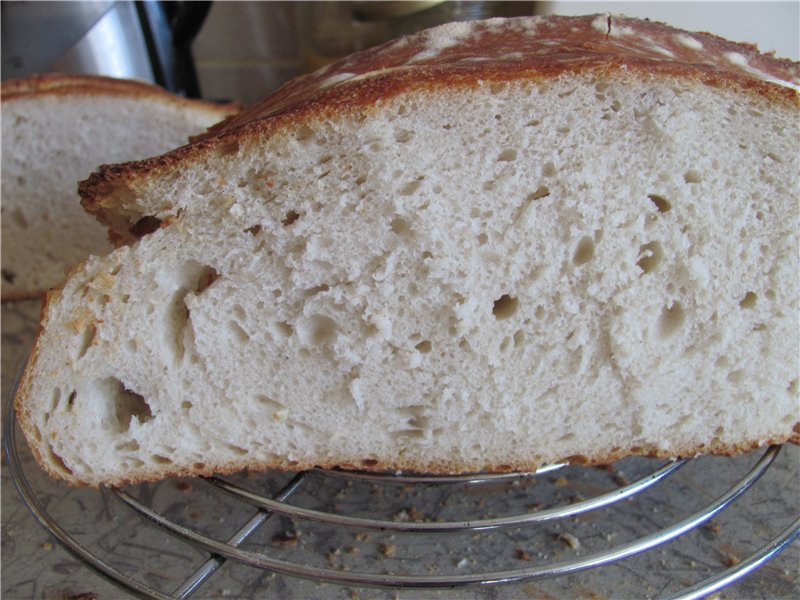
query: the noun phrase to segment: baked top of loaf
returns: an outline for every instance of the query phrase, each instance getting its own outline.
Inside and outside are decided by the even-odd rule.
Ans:
[[[126,244],[102,259],[90,259],[48,298],[39,339],[17,395],[19,420],[41,465],[70,483],[109,484],[255,468],[303,469],[316,465],[439,472],[526,470],[556,460],[611,461],[630,454],[661,456],[728,453],[798,438],[798,171],[797,66],[717,38],[628,19],[594,16],[514,19],[444,26],[360,54],[293,83],[189,145],[152,159],[102,168],[79,187],[84,205],[99,215]]]
[[[755,45],[735,43],[710,34],[678,30],[662,23],[602,14],[583,17],[528,17],[445,24],[414,36],[408,36],[353,55],[317,71],[292,80],[267,98],[194,139],[208,141],[149,161],[102,169],[80,186],[85,208],[107,223],[121,239],[130,239],[130,223],[121,222],[111,194],[114,186],[172,168],[173,163],[195,153],[203,154],[226,144],[227,133],[238,141],[251,135],[267,135],[291,121],[374,105],[383,99],[411,91],[470,88],[486,83],[525,79],[532,81],[588,71],[670,75],[690,79],[709,85],[744,86],[779,101],[796,103],[800,80],[800,63],[760,53]]]
[[[3,265],[2,296],[4,300],[40,295],[63,281],[67,270],[91,254],[107,253],[111,248],[106,229],[80,207],[76,184],[102,163],[137,159],[159,154],[186,143],[190,135],[199,133],[236,110],[236,106],[226,106],[179,97],[159,87],[141,82],[89,75],[49,74],[3,82],[0,91],[2,100],[3,164]]]

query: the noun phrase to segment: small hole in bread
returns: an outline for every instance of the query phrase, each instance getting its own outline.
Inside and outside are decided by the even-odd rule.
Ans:
[[[409,182],[405,184],[400,188],[398,192],[400,195],[407,196],[414,194],[421,186],[421,180],[414,180],[416,181]]]
[[[527,197],[528,200],[533,201],[541,199],[546,197],[550,195],[550,192],[548,186],[541,185],[532,193]]]
[[[283,226],[289,226],[296,222],[300,217],[299,213],[293,210],[289,210],[282,221]]]
[[[673,302],[672,304],[663,308],[658,320],[658,334],[661,339],[666,339],[674,335],[681,328],[685,321],[685,312],[680,302]]]
[[[499,299],[494,302],[492,313],[497,320],[503,320],[509,318],[514,315],[518,307],[518,300],[508,294],[503,294]]]
[[[650,201],[654,204],[659,213],[665,213],[669,211],[672,207],[670,201],[662,196],[655,194],[651,194],[647,196]]]
[[[160,228],[162,223],[160,219],[154,216],[142,216],[130,229],[130,231],[135,237],[139,238],[152,233]]]
[[[584,236],[579,242],[573,256],[573,263],[578,266],[588,263],[594,256],[595,242],[590,236]]]
[[[746,309],[750,309],[756,306],[757,298],[757,294],[751,291],[748,291],[740,302],[740,307]]]
[[[516,160],[518,152],[514,148],[509,148],[502,151],[498,157],[498,161],[505,162],[510,162]]]
[[[47,450],[50,466],[67,479],[71,479],[74,474],[73,470],[69,468],[61,457],[53,449],[49,444]]]
[[[640,246],[639,254],[640,258],[637,262],[637,266],[639,266],[645,274],[653,272],[659,265],[663,257],[663,251],[659,241],[653,241]]]
[[[396,217],[391,221],[390,225],[391,231],[398,235],[406,235],[410,233],[411,229],[410,223],[405,219],[401,217]]]
[[[416,350],[421,353],[430,353],[432,348],[430,340],[424,340],[415,345]]]
[[[684,174],[684,179],[686,183],[699,183],[703,180],[699,172],[693,169],[688,169]]]
[[[151,456],[153,463],[161,465],[166,465],[173,464],[173,461],[169,458],[158,454],[154,454]]]
[[[395,133],[395,141],[399,143],[405,143],[411,140],[415,132],[404,129],[401,129]]]
[[[298,335],[302,343],[308,347],[317,347],[332,343],[336,339],[337,333],[337,326],[335,321],[328,316],[316,314],[303,319],[298,323],[297,330]]]

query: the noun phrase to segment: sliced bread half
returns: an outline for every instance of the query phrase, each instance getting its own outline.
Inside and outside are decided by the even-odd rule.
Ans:
[[[526,470],[559,460],[607,462],[632,454],[667,456],[736,452],[798,438],[798,231],[798,65],[706,34],[686,33],[661,24],[600,15],[585,17],[527,18],[447,25],[364,52],[289,84],[269,99],[213,129],[195,143],[151,160],[103,168],[80,186],[83,203],[128,243],[104,258],[91,258],[48,298],[42,330],[17,396],[18,418],[43,468],[68,482],[96,485],[261,468],[301,469],[315,466],[443,472]]]

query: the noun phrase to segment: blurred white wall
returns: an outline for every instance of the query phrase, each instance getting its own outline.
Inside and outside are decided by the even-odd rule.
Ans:
[[[707,31],[734,41],[754,43],[764,52],[775,51],[778,57],[800,60],[800,0],[771,1],[711,1],[699,2],[679,1],[667,2],[619,1],[615,2],[595,1],[573,1],[542,2],[539,13],[572,15],[608,12],[660,21],[691,31]]]

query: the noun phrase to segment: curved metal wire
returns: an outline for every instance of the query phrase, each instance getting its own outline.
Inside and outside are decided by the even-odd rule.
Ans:
[[[376,587],[428,589],[446,587],[489,586],[568,574],[604,565],[639,553],[678,537],[702,523],[712,518],[746,492],[767,470],[780,451],[780,446],[772,446],[738,483],[712,503],[672,526],[618,546],[609,550],[595,553],[576,559],[522,569],[484,573],[452,575],[398,575],[339,571],[331,569],[297,564],[274,558],[261,553],[234,548],[170,521],[137,500],[125,491],[118,490],[112,491],[121,501],[162,529],[211,553],[252,566],[291,576],[340,584]]]
[[[238,499],[267,510],[287,516],[341,526],[386,531],[428,533],[448,533],[470,531],[480,531],[535,524],[576,515],[603,507],[628,498],[659,482],[686,464],[685,459],[670,462],[648,475],[626,486],[599,496],[567,505],[514,516],[466,521],[442,522],[401,522],[353,517],[305,508],[275,501],[230,483],[220,477],[210,477],[205,480],[218,489]],[[477,476],[470,476],[478,480],[482,479]],[[439,481],[447,478],[435,478]]]

